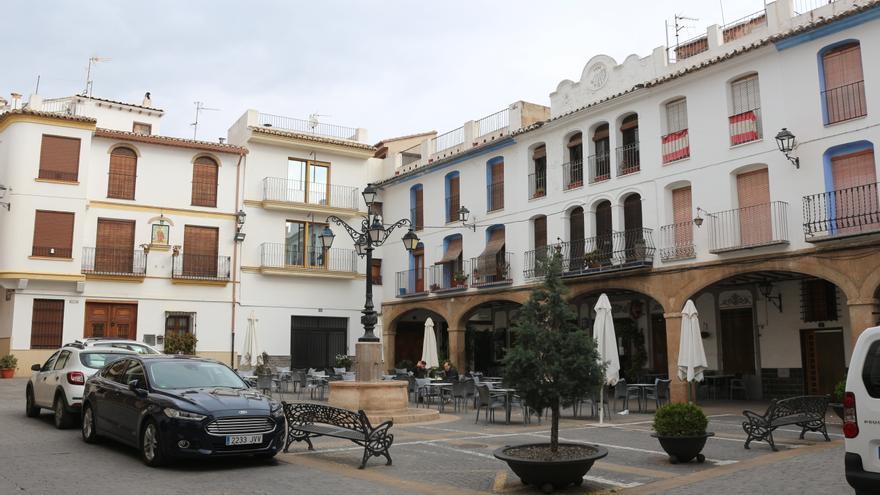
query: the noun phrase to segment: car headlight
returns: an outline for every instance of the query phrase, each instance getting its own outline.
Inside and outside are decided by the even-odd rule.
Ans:
[[[180,410],[172,408],[164,408],[163,411],[166,416],[170,418],[188,420],[196,421],[200,421],[206,418],[206,416],[201,414],[185,411]]]
[[[275,417],[284,417],[284,412],[283,405],[279,403],[273,401],[269,403],[270,407],[270,414]]]

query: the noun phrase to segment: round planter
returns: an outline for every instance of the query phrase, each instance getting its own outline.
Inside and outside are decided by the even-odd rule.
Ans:
[[[13,378],[15,372],[15,368],[3,368],[5,369],[0,369],[0,378],[4,379]]]
[[[530,485],[540,488],[546,493],[565,487],[572,484],[579,486],[583,481],[583,477],[590,469],[596,460],[603,458],[608,454],[607,450],[601,447],[587,444],[565,443],[559,442],[560,447],[567,446],[588,447],[593,449],[594,453],[578,458],[553,461],[526,459],[512,456],[506,452],[510,449],[535,446],[550,446],[546,443],[522,444],[502,447],[494,451],[494,456],[500,460],[506,462],[511,469],[521,480],[523,484]]]
[[[705,461],[705,457],[700,453],[704,447],[708,438],[715,435],[713,432],[708,432],[703,435],[688,437],[661,436],[655,433],[651,435],[658,439],[663,449],[669,456],[670,462],[674,464],[689,462],[695,458],[701,463]]]
[[[829,406],[841,420],[842,422],[844,418],[844,407],[842,403],[830,403]]]

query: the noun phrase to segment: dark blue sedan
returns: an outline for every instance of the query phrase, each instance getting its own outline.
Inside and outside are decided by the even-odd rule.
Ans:
[[[224,364],[208,359],[186,356],[156,355],[132,355],[108,365],[86,382],[82,410],[82,436],[87,443],[94,443],[101,437],[108,437],[140,449],[142,460],[149,466],[160,466],[172,458],[232,455],[253,455],[270,459],[282,448],[285,431],[282,405],[250,388],[236,373]]]

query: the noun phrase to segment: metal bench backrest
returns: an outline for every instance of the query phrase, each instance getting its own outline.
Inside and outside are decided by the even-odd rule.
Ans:
[[[336,426],[355,431],[369,433],[373,429],[363,410],[356,412],[324,405],[308,403],[284,403],[285,414],[289,423],[299,426],[315,424],[324,424]]]
[[[830,398],[826,395],[824,396],[800,396],[779,400],[772,400],[767,413],[767,419],[771,421],[778,418],[789,416],[806,414],[814,417],[821,418],[825,415]]]

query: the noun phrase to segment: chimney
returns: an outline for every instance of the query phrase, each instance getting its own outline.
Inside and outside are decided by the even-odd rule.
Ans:
[[[147,107],[152,107],[152,103],[151,96],[150,92],[146,92],[143,99],[142,106]]]
[[[13,101],[13,105],[12,109],[15,110],[19,109],[22,96],[20,93],[15,93],[14,91],[11,95]]]

